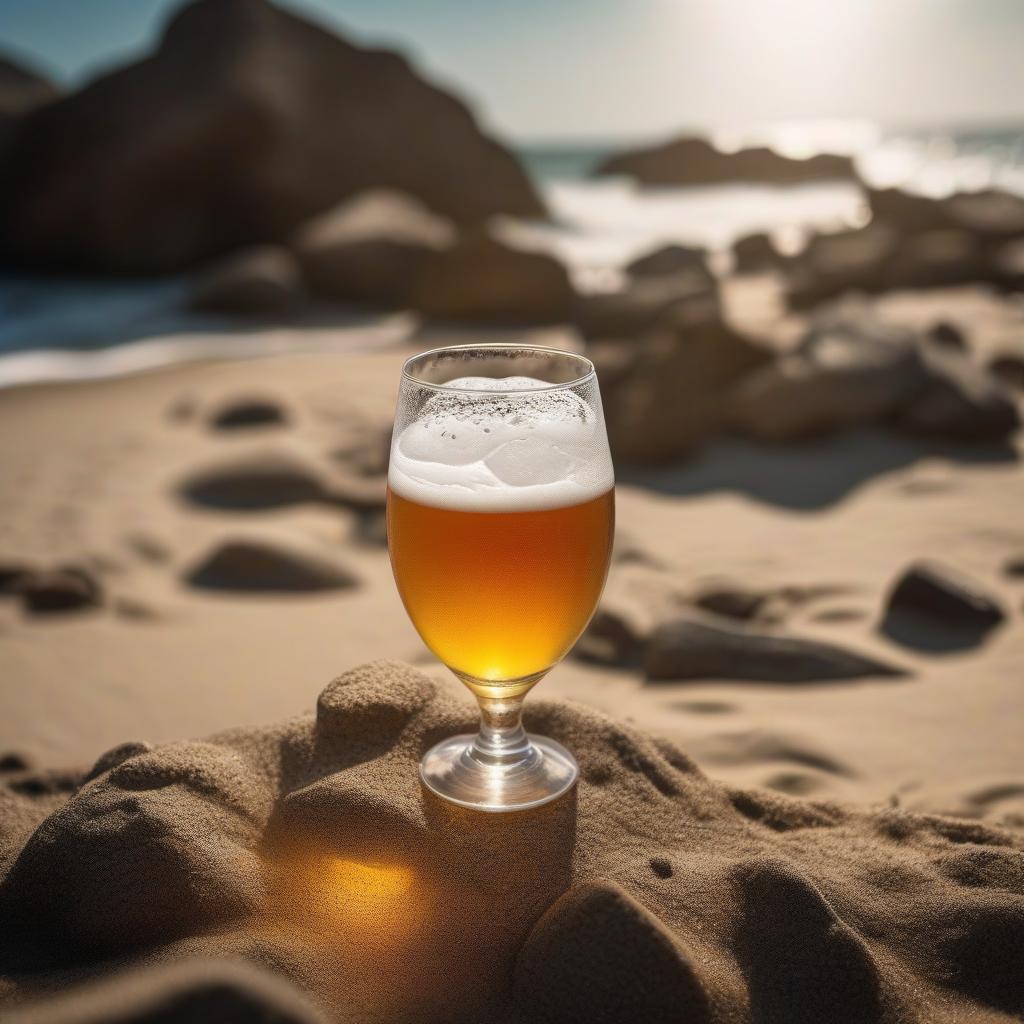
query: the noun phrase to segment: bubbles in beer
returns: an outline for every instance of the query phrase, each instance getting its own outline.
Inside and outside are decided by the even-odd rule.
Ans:
[[[556,507],[588,501],[613,487],[613,474],[602,415],[573,390],[551,388],[547,382],[525,377],[466,377],[453,380],[428,398],[414,420],[394,439],[389,477],[391,489],[411,500],[438,507],[482,511],[522,511]]]

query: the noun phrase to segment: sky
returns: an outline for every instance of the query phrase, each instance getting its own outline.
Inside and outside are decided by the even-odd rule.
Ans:
[[[800,119],[867,119],[900,125],[1024,122],[1024,0],[287,0],[287,5],[362,40],[403,49],[429,77],[464,94],[490,128],[516,140],[644,138],[682,129]],[[76,82],[153,47],[162,23],[181,0],[0,0],[0,50],[26,56],[64,81]]]

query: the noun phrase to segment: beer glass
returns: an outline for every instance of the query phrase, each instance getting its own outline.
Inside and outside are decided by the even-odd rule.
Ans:
[[[526,734],[520,721],[523,697],[572,647],[593,614],[606,579],[614,525],[614,479],[596,374],[589,359],[563,351],[523,345],[485,344],[436,349],[408,359],[402,370],[388,476],[387,533],[393,572],[407,614],[427,646],[475,694],[482,715],[478,734],[449,737],[427,752],[420,765],[421,779],[435,794],[460,805],[493,812],[537,807],[563,794],[574,782],[579,771],[572,754],[554,740]]]

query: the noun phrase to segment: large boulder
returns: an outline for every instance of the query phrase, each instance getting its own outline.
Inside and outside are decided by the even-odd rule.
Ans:
[[[686,305],[670,311],[649,338],[635,342],[636,353],[629,367],[605,397],[605,410],[610,442],[617,459],[638,464],[662,464],[691,454],[721,427],[727,393],[741,377],[772,359],[770,351],[744,336],[716,313],[695,305]]]
[[[1024,234],[1024,198],[995,189],[958,193],[942,198],[934,198],[893,188],[876,189],[868,187],[867,194],[873,221],[888,224],[904,235],[946,229],[967,231],[988,241],[996,242]]]
[[[761,441],[786,442],[852,427],[886,423],[908,433],[955,441],[1002,440],[1014,432],[1021,423],[1015,403],[998,382],[975,365],[962,353],[938,349],[910,330],[866,317],[825,317],[814,324],[796,349],[738,383],[729,400],[728,423],[742,435]]]
[[[735,269],[738,274],[753,273],[776,269],[788,262],[778,250],[770,234],[763,232],[755,232],[741,237],[734,242],[732,247]]]
[[[245,244],[286,239],[307,219],[370,187],[392,187],[418,197],[431,208],[461,223],[476,223],[496,214],[542,216],[545,208],[520,165],[509,151],[481,132],[469,110],[453,96],[425,82],[396,53],[361,48],[264,0],[197,0],[174,15],[154,55],[98,79],[80,91],[29,113],[16,124],[0,183],[0,258],[16,264],[127,272],[173,271]]]
[[[764,442],[787,442],[864,424],[875,423],[892,414],[925,385],[927,373],[911,331],[861,318],[826,320],[812,326],[795,351],[781,357],[740,382],[730,399],[729,424],[743,435]]]
[[[34,108],[57,98],[59,91],[56,85],[37,70],[28,66],[20,60],[16,61],[8,57],[0,56],[0,124],[6,118],[22,114]]]
[[[632,338],[649,332],[670,312],[697,308],[704,316],[715,317],[719,309],[718,283],[704,265],[695,265],[679,271],[655,275],[642,275],[628,279],[620,288],[613,291],[579,294],[575,306],[575,322],[582,335],[589,340],[612,338]]]
[[[632,260],[624,269],[630,277],[644,277],[665,275],[693,269],[704,270],[707,266],[707,250],[702,247],[693,247],[676,244],[668,244],[650,251]]]
[[[521,250],[503,242],[484,229],[465,231],[454,246],[429,254],[424,258],[413,283],[409,299],[414,310],[430,319],[508,324],[564,321],[571,314],[574,292],[567,270],[558,260],[544,253]]]
[[[821,154],[805,159],[792,159],[765,147],[744,148],[734,152],[721,151],[704,138],[685,136],[661,144],[613,154],[597,167],[595,175],[629,175],[645,185],[702,185],[733,181],[763,182],[777,184],[787,184],[824,179],[852,179],[855,175],[852,159],[845,156]]]
[[[878,291],[884,286],[886,271],[899,243],[897,232],[883,223],[862,228],[814,236],[793,264],[787,283],[787,297],[791,306],[801,309],[813,306],[848,291]]]
[[[428,255],[452,246],[456,232],[450,221],[434,214],[418,201],[401,193],[387,190],[375,190],[360,195],[304,225],[293,240],[293,249],[302,268],[305,279],[312,290],[328,298],[400,307],[409,300],[416,275]]]
[[[1021,422],[1018,406],[1013,396],[1000,381],[959,353],[947,353],[930,348],[924,352],[926,383],[894,417],[894,425],[908,433],[942,440],[975,442],[1003,440],[1016,432]]]

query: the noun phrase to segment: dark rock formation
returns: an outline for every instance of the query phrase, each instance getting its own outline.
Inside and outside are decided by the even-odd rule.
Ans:
[[[631,362],[605,396],[606,422],[614,455],[625,462],[652,464],[668,462],[692,453],[721,428],[726,408],[725,397],[740,378],[771,360],[770,352],[722,320],[715,311],[691,303],[669,311],[651,336],[640,342],[624,342],[636,350]]]
[[[451,95],[425,82],[395,53],[361,48],[265,0],[197,0],[172,17],[157,51],[150,57],[99,78],[80,91],[27,114],[16,125],[0,180],[0,257],[12,264],[123,272],[161,272],[179,269],[247,244],[284,240],[307,219],[368,187],[392,187],[418,197],[431,208],[467,224],[498,214],[541,216],[545,209],[522,168],[508,151],[481,132],[468,109]]]
[[[275,537],[242,536],[220,542],[187,573],[187,581],[193,586],[209,590],[300,592],[344,589],[355,585],[357,581],[353,575],[324,554]]]
[[[318,294],[334,299],[391,306],[404,306],[410,299],[415,279],[427,256],[436,251],[448,248],[454,243],[455,233],[451,222],[432,213],[417,201],[400,193],[378,190],[363,194],[335,209],[315,218],[300,229],[292,244],[309,287]]]
[[[791,159],[765,147],[752,147],[729,153],[717,149],[708,140],[698,137],[682,137],[660,144],[614,154],[598,166],[595,175],[630,175],[645,185],[701,185],[732,181],[763,182],[777,184],[789,184],[822,179],[851,179],[855,176],[852,162],[849,157],[823,154],[804,159]]]
[[[37,613],[65,612],[97,607],[102,601],[102,587],[93,574],[84,568],[69,567],[50,571],[31,572],[22,578],[17,587],[27,611]]]
[[[759,633],[728,625],[681,618],[663,624],[654,631],[644,651],[643,666],[648,679],[654,681],[701,679],[738,679],[795,683],[875,677],[904,676],[904,671],[893,665],[828,644],[808,639]]]
[[[718,287],[715,279],[703,265],[693,265],[673,273],[634,277],[616,291],[579,294],[575,304],[575,322],[581,333],[589,340],[612,338],[635,338],[649,332],[671,311],[679,312],[685,309],[707,317],[717,317],[719,309]]]
[[[574,294],[567,270],[558,260],[546,254],[517,249],[481,229],[463,233],[454,246],[427,254],[416,274],[410,297],[411,308],[430,319],[510,324],[565,321],[570,315]]]
[[[36,69],[30,67],[20,60],[0,56],[0,128],[7,118],[26,113],[34,108],[56,99],[60,92],[56,85]]]
[[[675,244],[669,244],[653,250],[631,261],[625,268],[626,273],[632,277],[658,276],[675,273],[693,268],[706,269],[707,250],[701,247],[692,247]]]

